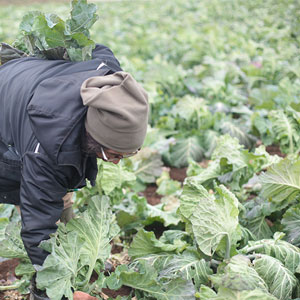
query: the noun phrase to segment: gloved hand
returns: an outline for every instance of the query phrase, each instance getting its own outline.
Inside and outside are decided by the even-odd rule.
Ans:
[[[83,292],[78,291],[74,293],[73,298],[75,300],[97,300],[97,298],[89,295],[90,294],[87,294]]]

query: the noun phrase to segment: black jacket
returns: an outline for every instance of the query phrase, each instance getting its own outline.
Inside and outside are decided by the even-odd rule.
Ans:
[[[80,95],[80,87],[84,80],[90,77],[107,75],[121,70],[119,63],[109,48],[98,44],[93,53],[93,59],[86,62],[71,62],[60,60],[53,61],[34,58],[24,58],[13,60],[0,67],[0,142],[9,149],[14,149],[6,153],[13,153],[18,157],[21,169],[20,174],[20,202],[22,222],[22,229],[21,234],[24,245],[33,264],[41,265],[48,254],[37,246],[43,240],[49,238],[49,234],[55,232],[57,228],[56,223],[60,217],[63,209],[62,197],[71,189],[84,186],[86,177],[92,182],[96,179],[97,169],[96,158],[88,157],[83,154],[80,147],[81,137],[84,131],[84,119],[87,109],[82,103]],[[103,62],[107,65],[97,70],[97,67]],[[16,158],[11,162],[16,164]],[[6,159],[6,163],[11,161]],[[2,190],[6,188],[0,186]]]

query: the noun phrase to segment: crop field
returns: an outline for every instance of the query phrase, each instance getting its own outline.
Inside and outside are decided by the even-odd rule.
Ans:
[[[133,74],[148,92],[151,111],[147,136],[143,147],[137,155],[123,160],[117,165],[99,160],[99,169],[96,186],[83,188],[74,195],[76,217],[66,225],[60,224],[57,233],[39,245],[50,253],[41,269],[37,273],[37,286],[46,290],[51,300],[60,300],[64,295],[72,300],[71,289],[83,291],[100,299],[135,300],[300,300],[300,31],[300,2],[296,0],[164,0],[166,1],[97,1],[99,19],[90,30],[92,39],[111,48],[124,70]],[[13,206],[0,203],[0,299],[28,299],[29,283],[34,271],[20,238],[20,216]],[[23,1],[23,4],[8,4],[0,1],[0,42],[13,43],[18,33],[18,27],[23,15],[30,10],[55,13],[66,19],[70,10],[68,2],[61,1],[53,3]]]

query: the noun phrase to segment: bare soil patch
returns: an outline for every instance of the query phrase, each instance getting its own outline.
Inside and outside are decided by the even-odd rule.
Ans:
[[[148,203],[152,205],[156,205],[160,203],[161,201],[162,196],[156,193],[157,188],[158,188],[156,184],[150,184],[152,185],[147,186],[146,190],[142,193],[146,198]]]
[[[266,147],[266,151],[271,155],[277,155],[281,157],[286,157],[286,154],[285,154],[280,151],[280,147],[277,145],[271,145]]]
[[[19,260],[17,259],[12,259],[10,260],[4,261],[0,263],[0,284],[1,286],[10,285],[17,279],[15,273],[15,269],[18,264],[19,264]],[[0,292],[0,299],[3,300],[22,300],[29,299],[27,295],[20,295],[17,290],[10,290],[6,291]]]
[[[122,296],[128,296],[130,293],[132,289],[131,288],[126,286],[122,286],[121,288],[115,291],[107,289],[106,288],[102,289],[102,298],[105,295],[110,297],[115,298],[119,295]]]
[[[170,175],[171,179],[176,180],[182,182],[183,182],[187,175],[186,173],[187,169],[188,168],[177,168],[171,167],[170,170]]]

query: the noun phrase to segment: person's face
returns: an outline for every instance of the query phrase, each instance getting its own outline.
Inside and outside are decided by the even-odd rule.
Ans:
[[[135,155],[138,151],[138,150],[132,153],[120,153],[110,149],[106,149],[102,147],[101,150],[103,151],[96,153],[98,158],[100,158],[105,161],[115,163],[113,164],[118,164],[121,159],[129,157]]]

